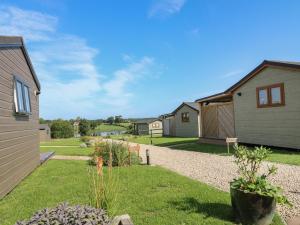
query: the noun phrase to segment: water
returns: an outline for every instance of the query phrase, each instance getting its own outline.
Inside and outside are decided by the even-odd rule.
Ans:
[[[119,135],[124,134],[127,132],[125,131],[110,131],[104,132],[96,131],[98,132],[94,132],[93,135],[94,136],[102,136],[104,137],[114,135]]]

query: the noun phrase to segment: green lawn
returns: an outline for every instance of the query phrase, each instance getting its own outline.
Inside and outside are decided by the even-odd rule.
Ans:
[[[120,188],[118,194],[118,199],[119,205],[118,214],[123,214],[128,213],[132,218],[135,225],[177,225],[214,224],[218,225],[229,224],[234,224],[232,218],[229,194],[218,190],[214,188],[159,167],[135,166],[133,167],[119,168],[113,169],[120,174]],[[88,185],[87,166],[86,162],[80,161],[67,161],[51,160],[41,166],[8,195],[0,201],[0,220],[2,225],[13,225],[17,220],[29,218],[36,210],[46,207],[53,207],[59,203],[66,201],[72,204],[88,204]],[[279,217],[276,215],[273,225],[277,225],[282,224]]]
[[[41,142],[40,145],[43,146],[79,146],[81,142],[80,139],[81,138],[69,138],[65,139],[53,139],[49,142]]]
[[[126,131],[126,127],[121,124],[122,126],[117,125],[113,124],[114,125],[106,124],[102,124],[98,126],[95,130],[97,132],[103,132],[118,131]]]
[[[94,152],[94,148],[81,148],[76,146],[72,147],[45,147],[41,146],[40,148],[40,152],[55,152],[56,155],[60,155],[77,156],[89,156]]]
[[[227,152],[227,147],[225,146],[216,145],[208,144],[202,144],[194,142],[195,143],[190,143],[178,146],[175,146],[171,148],[176,149],[191,151],[194,151],[208,153],[223,155],[228,155]],[[295,152],[276,149],[271,149],[273,153],[269,156],[267,160],[272,162],[276,162],[295,165],[300,165],[300,152]],[[232,147],[230,151],[232,155],[233,150]]]
[[[174,137],[153,137],[152,139],[152,143],[153,145],[162,146],[169,146],[181,144],[186,143],[191,143],[196,141],[197,139],[198,138],[194,138]],[[141,136],[127,135],[118,135],[110,137],[113,139],[125,140],[131,142],[142,144],[151,144],[151,137],[148,135]]]

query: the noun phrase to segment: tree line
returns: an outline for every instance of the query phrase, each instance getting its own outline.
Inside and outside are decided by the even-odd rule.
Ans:
[[[40,118],[39,123],[42,124],[48,124],[51,130],[51,137],[54,138],[69,138],[77,135],[78,134],[82,136],[90,135],[93,130],[94,130],[100,125],[104,123],[109,124],[116,124],[118,125],[122,123],[131,122],[131,120],[129,119],[125,119],[120,115],[116,116],[111,116],[106,119],[102,119],[90,120],[78,117],[76,119],[64,120],[65,119],[46,120],[42,118]]]

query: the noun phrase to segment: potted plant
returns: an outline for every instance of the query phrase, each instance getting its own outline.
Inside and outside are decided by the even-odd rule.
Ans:
[[[269,183],[268,177],[276,173],[277,169],[274,165],[268,168],[267,173],[259,174],[260,168],[263,162],[271,152],[270,150],[264,147],[256,147],[252,150],[250,150],[244,146],[235,146],[235,154],[234,152],[235,162],[238,168],[239,177],[233,180],[230,184],[231,201],[234,214],[237,220],[244,225],[270,225],[273,219],[276,207],[276,203],[281,204],[286,204],[291,206],[291,204],[282,193],[282,189]]]

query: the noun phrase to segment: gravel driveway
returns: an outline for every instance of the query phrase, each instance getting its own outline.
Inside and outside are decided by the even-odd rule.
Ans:
[[[188,151],[178,150],[173,150],[169,148],[146,145],[141,145],[141,156],[145,162],[145,150],[150,149],[150,155],[151,163],[167,168],[178,173],[208,184],[225,191],[229,192],[229,183],[233,178],[237,176],[236,172],[237,168],[233,161],[233,157]],[[300,215],[300,166],[294,166],[275,163],[278,168],[278,172],[271,180],[273,184],[283,187],[285,193],[294,206],[292,209],[285,207],[279,206],[278,210],[281,216],[286,220]],[[267,165],[271,165],[273,163],[265,163],[263,169],[267,169]]]

